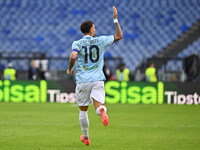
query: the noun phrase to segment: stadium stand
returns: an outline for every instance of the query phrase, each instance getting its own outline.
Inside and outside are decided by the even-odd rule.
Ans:
[[[111,58],[122,57],[128,68],[133,71],[143,62],[152,57],[175,40],[195,24],[200,18],[200,0],[146,0],[125,0],[121,1],[107,0],[94,1],[82,0],[83,1],[75,0],[72,2],[68,0],[0,0],[0,15],[1,19],[0,34],[0,53],[9,52],[14,52],[18,53],[22,52],[26,53],[35,52],[41,52],[45,53],[47,58],[53,58],[60,57],[65,58],[69,56],[72,42],[82,37],[79,27],[81,22],[89,19],[94,21],[96,26],[96,35],[109,35],[115,33],[112,17],[112,5],[115,5],[119,11],[119,19],[125,39],[106,49]],[[67,67],[67,61],[63,60],[59,61],[55,60],[49,70],[65,70]],[[196,43],[195,46],[189,46],[188,49],[178,55],[181,57],[193,52],[198,47]],[[18,69],[25,70],[28,68],[23,65],[27,62],[23,62],[17,63]],[[117,64],[111,63],[112,67]],[[178,67],[181,63],[177,63]],[[175,69],[172,64],[171,66]]]
[[[165,66],[165,70],[170,71],[182,71],[184,68],[184,62],[182,60],[187,57],[193,54],[195,54],[200,55],[200,38],[197,39],[197,40],[192,43],[194,44],[189,45],[187,48],[183,49],[183,51],[179,53],[178,53],[177,57],[173,59],[168,61]],[[164,67],[163,65],[162,67]]]
[[[190,45],[186,48],[180,53],[178,55],[179,58],[184,58],[192,54],[196,54],[200,55],[200,38],[197,39],[199,40],[197,40],[192,44]]]

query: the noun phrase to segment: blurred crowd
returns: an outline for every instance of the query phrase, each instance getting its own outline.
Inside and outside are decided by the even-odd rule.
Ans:
[[[166,81],[176,81],[180,81],[175,78],[175,75],[177,75],[177,72],[174,73],[174,76],[171,76],[169,80],[164,79],[160,77],[161,71],[162,70],[155,67],[158,65],[152,62],[143,67],[143,71],[140,70],[130,71],[130,69],[126,67],[126,64],[122,62],[116,63],[117,64],[116,68],[111,68],[113,67],[109,66],[107,61],[106,60],[103,67],[103,71],[105,75],[106,79],[106,81],[143,81],[149,82]],[[17,79],[24,80],[24,79],[31,80],[56,80],[63,79],[74,80],[75,78],[75,70],[73,75],[72,76],[68,76],[66,75],[66,71],[63,71],[62,75],[58,76],[58,74],[54,75],[55,72],[50,71],[48,70],[49,66],[48,61],[47,59],[33,59],[28,62],[30,62],[29,67],[27,71],[23,72],[23,78],[20,71],[15,69],[15,64],[10,61],[3,70],[1,68],[0,79],[8,80],[12,80],[13,81]],[[186,82],[184,81],[193,82],[200,81],[200,60],[198,55],[194,54],[189,56],[184,59],[184,71],[183,69],[182,73],[184,76],[181,82]],[[163,73],[165,77],[167,76],[167,72],[164,71]],[[55,78],[53,77],[56,76]]]
[[[29,70],[28,68],[27,75],[28,73],[27,78],[29,80],[45,80],[46,78],[45,73],[47,69],[44,69],[44,65],[42,65],[42,63],[40,61],[36,60],[32,59],[34,60],[31,60]],[[6,80],[10,80],[14,81],[16,80],[18,75],[17,71],[14,66],[13,63],[9,62],[7,65],[7,69],[6,67],[3,71],[3,79]]]

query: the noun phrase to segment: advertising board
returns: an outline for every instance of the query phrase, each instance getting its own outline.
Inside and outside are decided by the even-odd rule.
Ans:
[[[147,104],[161,104],[165,103],[170,104],[200,104],[200,83],[177,83],[159,82],[155,83],[139,82],[127,82],[109,81],[105,83],[106,98],[105,100],[107,104],[114,104],[118,103],[125,104],[140,104],[138,103]],[[75,103],[76,99],[74,91],[75,91],[75,82],[66,80],[56,81],[44,81],[46,80],[36,81],[20,80],[18,81],[0,80],[0,101],[9,102],[24,102],[33,103],[33,102],[37,103],[41,102],[42,103],[48,102],[69,103]]]

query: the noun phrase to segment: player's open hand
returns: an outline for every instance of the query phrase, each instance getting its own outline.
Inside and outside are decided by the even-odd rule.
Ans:
[[[72,70],[67,69],[67,74],[70,75],[72,74]]]
[[[117,14],[118,14],[117,10],[115,6],[113,6],[113,13],[114,11],[113,18],[116,19],[117,19]]]

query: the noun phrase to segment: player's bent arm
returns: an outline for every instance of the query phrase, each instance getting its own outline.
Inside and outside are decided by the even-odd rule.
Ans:
[[[114,11],[113,17],[115,25],[116,30],[116,34],[114,36],[114,42],[115,42],[123,38],[123,36],[121,28],[119,23],[117,19],[117,15],[118,13],[116,8],[115,7],[114,5],[113,7],[113,13]]]
[[[114,36],[114,42],[121,40],[123,37],[122,31],[119,23],[117,23],[119,22],[115,23],[116,33]]]
[[[76,61],[76,58],[78,53],[74,51],[73,51],[70,56],[69,61],[69,65],[67,70],[67,74],[71,75],[70,74],[72,73],[72,69]]]

